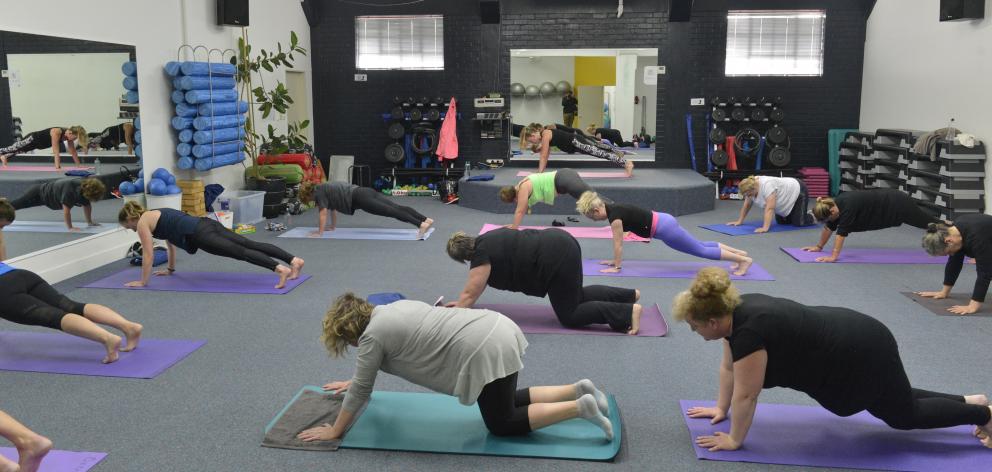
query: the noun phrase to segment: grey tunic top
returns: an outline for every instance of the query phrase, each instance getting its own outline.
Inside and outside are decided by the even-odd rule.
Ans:
[[[471,405],[475,403],[482,389],[486,384],[519,371],[523,366],[521,358],[528,344],[519,327],[508,318],[494,311],[481,309],[435,307],[419,301],[402,300],[390,304],[375,306],[368,326],[358,341],[356,371],[343,403],[343,409],[353,412],[359,411],[371,394],[378,370],[389,373],[434,391],[458,397],[460,404]]]
[[[354,211],[352,207],[352,192],[357,186],[349,183],[336,181],[319,184],[314,188],[314,199],[318,208],[335,210],[348,215],[353,215]]]
[[[69,207],[90,205],[89,201],[82,197],[81,192],[81,186],[82,180],[75,178],[63,178],[53,181],[47,182],[41,185],[39,195],[41,200],[46,207],[53,210],[61,210],[64,205]]]

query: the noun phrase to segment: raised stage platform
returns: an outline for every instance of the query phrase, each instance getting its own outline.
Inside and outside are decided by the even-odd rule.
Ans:
[[[588,178],[584,180],[599,193],[617,202],[628,203],[649,209],[669,213],[676,216],[713,210],[715,203],[714,183],[705,177],[689,169],[635,169],[634,176],[630,178]],[[533,171],[533,168],[507,167],[496,170],[473,170],[472,175],[492,173],[496,176],[490,181],[459,181],[459,204],[464,207],[499,214],[513,214],[515,204],[505,204],[498,199],[498,188],[507,185],[514,185],[523,178],[516,175],[521,171]],[[556,198],[553,206],[539,204],[532,207],[532,214],[575,214],[575,199],[567,195],[561,195]],[[616,172],[620,169],[610,168],[576,168],[580,172]]]

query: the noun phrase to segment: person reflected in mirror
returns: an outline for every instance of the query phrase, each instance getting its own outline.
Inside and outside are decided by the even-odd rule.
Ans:
[[[40,206],[44,206],[52,210],[62,210],[64,223],[70,232],[76,232],[82,230],[73,225],[71,212],[74,207],[82,206],[87,225],[92,227],[100,225],[92,220],[92,202],[103,199],[107,192],[106,187],[99,178],[64,178],[31,186],[23,195],[10,203],[17,210]]]
[[[29,133],[21,139],[6,147],[0,148],[0,165],[6,167],[10,158],[14,155],[29,152],[34,150],[51,149],[53,153],[55,168],[61,170],[61,147],[64,140],[66,148],[76,165],[80,166],[81,162],[77,152],[77,146],[87,150],[89,138],[86,130],[81,126],[73,126],[68,128],[58,127],[49,128]]]

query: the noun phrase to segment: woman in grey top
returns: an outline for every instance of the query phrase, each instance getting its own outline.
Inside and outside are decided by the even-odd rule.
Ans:
[[[373,189],[342,182],[329,182],[318,184],[306,182],[301,185],[299,193],[299,200],[307,205],[314,201],[319,209],[319,225],[317,231],[311,233],[310,237],[320,237],[325,230],[328,210],[331,214],[331,222],[330,231],[335,230],[338,211],[350,215],[354,214],[354,210],[361,210],[376,215],[389,217],[411,224],[419,228],[417,239],[422,239],[434,221],[424,216],[412,208],[399,205]]]
[[[324,386],[325,391],[346,392],[340,413],[333,425],[326,424],[303,431],[297,436],[304,441],[340,439],[361,407],[369,400],[378,371],[389,373],[440,393],[456,396],[463,405],[478,403],[486,427],[495,435],[524,435],[534,430],[577,417],[586,419],[603,429],[607,437],[612,440],[612,425],[607,417],[609,408],[606,396],[587,379],[570,385],[534,387],[516,390],[517,374],[522,367],[521,358],[528,344],[518,326],[503,315],[490,310],[436,307],[418,301],[406,300],[375,307],[351,292],[337,298],[324,318],[322,339],[329,352],[336,357],[343,356],[349,345],[358,347],[355,376],[351,380],[331,382]]]

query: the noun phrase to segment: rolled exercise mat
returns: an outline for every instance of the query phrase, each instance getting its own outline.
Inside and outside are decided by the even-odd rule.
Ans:
[[[180,90],[173,90],[170,95],[171,101],[175,104],[185,103],[186,99],[185,98],[185,93]]]
[[[229,141],[225,142],[198,144],[192,146],[192,155],[199,158],[209,157],[213,155],[227,154],[244,150],[244,141]]]
[[[946,311],[951,307],[957,305],[968,305],[970,302],[971,293],[952,293],[948,298],[942,299],[936,299],[919,296],[912,292],[899,292],[904,295],[936,315],[945,316],[987,317],[992,317],[992,308],[985,304],[980,308],[978,312],[966,315],[961,315]]]
[[[178,133],[178,138],[180,142],[186,143],[193,142],[194,134],[194,130],[190,129],[184,129]]]
[[[681,400],[680,405],[697,458],[707,460],[820,467],[901,471],[972,471],[989,470],[989,452],[972,434],[973,426],[961,426],[950,428],[903,431],[892,429],[865,411],[849,417],[838,417],[821,407],[777,404],[757,404],[754,419],[742,448],[736,451],[723,451],[711,452],[695,444],[695,438],[702,435],[711,435],[716,431],[729,432],[730,420],[712,426],[709,418],[689,418],[686,412],[688,408],[697,406],[710,407],[716,404],[712,401],[693,401]]]
[[[173,129],[177,131],[188,129],[193,127],[194,119],[185,117],[176,116],[171,118],[170,123]]]
[[[200,116],[194,119],[192,123],[195,129],[202,130],[226,128],[244,125],[247,117],[243,114],[239,114],[237,115],[219,115],[211,117],[212,116]]]
[[[582,171],[577,174],[582,178],[632,178],[627,176],[625,172],[621,171]],[[515,175],[518,177],[525,177],[533,173],[529,171],[520,171]]]
[[[39,468],[39,472],[62,472],[66,471],[77,472],[87,472],[107,457],[108,453],[96,452],[64,451],[63,450],[51,450],[44,457]],[[0,455],[16,463],[18,457],[18,453],[16,449],[12,447],[2,447],[0,450]]]
[[[136,76],[137,70],[137,66],[136,62],[132,61],[127,61],[122,64],[121,69],[122,73],[127,76]]]
[[[340,448],[368,449],[477,455],[552,458],[597,461],[613,460],[619,452],[622,441],[622,424],[615,398],[607,393],[614,436],[613,441],[607,441],[601,429],[584,419],[576,418],[535,431],[523,436],[495,436],[487,431],[477,405],[461,405],[455,397],[433,393],[421,393],[374,391],[364,411],[353,424],[340,443]],[[313,425],[317,417],[288,428],[301,430]],[[275,424],[295,406],[292,401],[270,424]],[[318,386],[305,386],[304,391],[321,392]]]
[[[178,116],[188,118],[195,118],[197,115],[198,109],[196,105],[191,105],[185,102],[185,99],[183,102],[175,105],[175,114]]]
[[[245,113],[248,111],[248,103],[244,101],[239,101],[235,102],[207,103],[198,105],[197,110],[198,114],[202,116],[221,115],[227,115]]]
[[[122,80],[123,89],[124,87],[126,90],[137,91],[138,87],[137,77],[127,76]]]
[[[135,351],[119,353],[119,360],[110,364],[100,363],[107,352],[101,343],[62,333],[44,333],[21,331],[0,331],[0,370],[94,376],[153,379],[206,344],[205,340],[159,339],[142,338]]]
[[[127,269],[83,286],[83,288],[161,291],[214,293],[267,294],[286,294],[310,278],[310,275],[301,275],[297,280],[288,280],[285,287],[281,289],[272,288],[278,281],[278,276],[266,273],[224,272],[178,272],[166,277],[154,277],[147,287],[124,287],[125,283],[140,279],[140,268]]]
[[[947,256],[939,257],[932,257],[921,249],[898,249],[876,248],[844,248],[836,263],[873,264],[946,264]],[[782,250],[801,263],[815,263],[817,257],[831,256],[831,252],[807,252],[799,248],[787,248],[783,247]]]
[[[315,239],[335,239],[358,240],[417,240],[418,229],[373,228],[346,228],[339,227],[330,231],[325,231],[320,238],[312,238]],[[277,237],[284,238],[310,238],[309,233],[314,231],[318,228],[312,227],[297,227],[283,233]],[[429,238],[436,228],[431,227],[425,234],[424,240]]]
[[[199,104],[209,102],[235,102],[238,98],[238,91],[233,89],[217,90],[216,89],[212,91],[208,90],[190,90],[185,93],[185,101],[191,104]]]
[[[183,75],[190,76],[218,76],[233,76],[236,72],[236,68],[233,64],[222,62],[199,62],[189,61],[180,63],[179,69]]]
[[[191,157],[187,156],[182,156],[177,162],[177,167],[184,170],[188,170],[194,168],[195,164],[195,160]]]
[[[193,135],[193,141],[197,144],[206,144],[210,143],[234,141],[245,137],[244,128],[239,126],[239,127],[222,128],[218,129],[196,131]]]
[[[176,147],[176,151],[179,156],[183,157],[192,156],[192,148],[193,146],[188,143],[179,142]]]
[[[716,266],[726,269],[732,280],[775,281],[774,277],[765,269],[757,263],[752,264],[744,276],[734,275],[730,267],[731,263],[724,261],[689,261],[643,260],[623,260],[622,269],[619,273],[603,273],[599,271],[610,266],[599,264],[600,259],[583,259],[583,275],[588,276],[622,277],[661,278],[677,278],[694,279],[699,269]]]
[[[71,233],[66,227],[64,222],[56,221],[29,221],[17,220],[4,228],[4,231],[11,232],[30,232],[53,233]],[[115,229],[118,225],[109,223],[103,223],[98,226],[89,226],[85,224],[75,223],[75,227],[79,230],[75,233],[86,234],[95,234]]]
[[[171,77],[176,77],[180,74],[181,68],[181,63],[176,61],[168,61],[164,66],[164,72]]]
[[[222,89],[231,89],[235,88],[235,81],[233,77],[229,76],[210,77],[202,76],[184,76],[178,78],[179,86],[180,90],[208,90],[212,88],[215,91]]]
[[[195,160],[194,167],[200,171],[204,171],[219,167],[236,164],[245,161],[245,156],[243,152],[236,152],[210,157],[200,158]]]
[[[737,226],[731,226],[724,224],[717,224],[699,225],[699,227],[705,229],[717,232],[722,234],[735,236],[760,234],[753,231],[762,226],[763,222],[759,221],[749,221]],[[773,223],[767,232],[782,232],[799,230],[818,229],[822,227],[819,225],[797,226]]]
[[[558,229],[567,232],[576,238],[597,239],[612,239],[612,230],[609,226],[593,227],[572,227],[568,226],[562,227],[534,226],[520,226],[519,229],[533,229],[542,230],[552,228]],[[650,238],[643,238],[633,233],[628,233],[623,240],[627,241],[642,242],[651,242]],[[493,230],[502,228],[503,225],[490,224],[486,223],[482,228],[478,234],[483,234]]]
[[[569,328],[561,325],[550,305],[522,304],[475,304],[474,308],[488,309],[501,313],[514,321],[524,333],[541,334],[613,335],[629,336],[626,332],[613,331],[607,324],[599,324],[576,328]],[[665,336],[668,332],[668,325],[658,305],[644,305],[639,330],[637,336],[650,337],[658,337]]]

